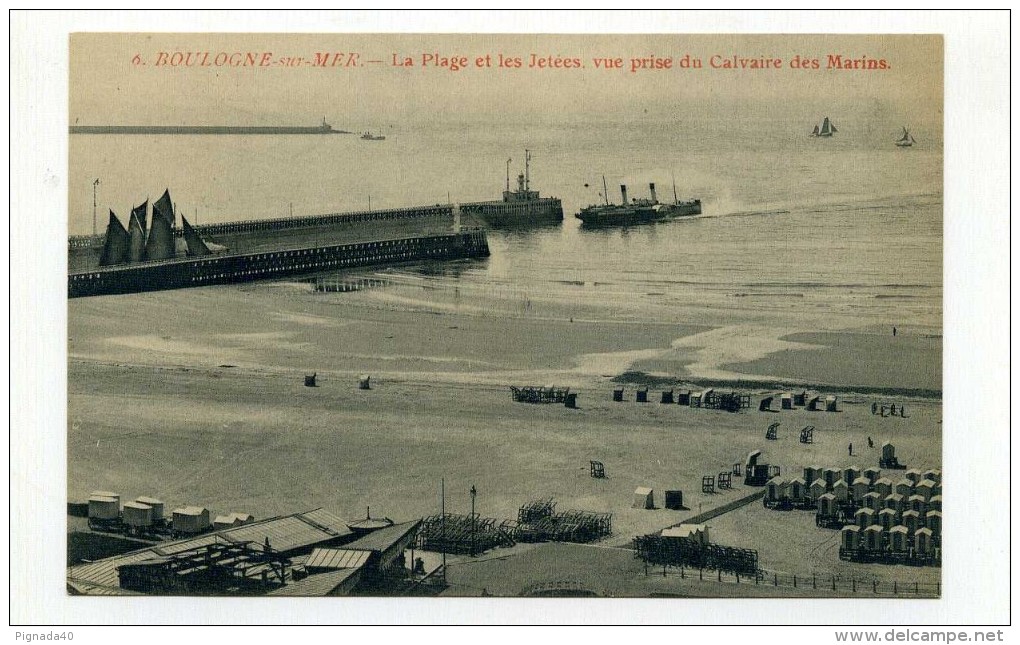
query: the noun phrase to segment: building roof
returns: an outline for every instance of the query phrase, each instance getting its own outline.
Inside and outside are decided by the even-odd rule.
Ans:
[[[100,585],[89,582],[77,580],[69,578],[67,581],[67,590],[69,595],[108,596],[124,596],[128,595],[133,596],[144,595],[139,592],[120,588],[119,586],[112,586]]]
[[[701,533],[705,533],[706,529],[706,525],[702,524],[682,524],[664,529],[661,532],[662,537],[668,537],[687,538]]]
[[[341,569],[313,575],[299,581],[295,581],[267,593],[266,595],[272,596],[322,597],[328,595],[352,577],[360,575],[360,568]]]
[[[653,494],[653,489],[646,487],[637,487],[634,492],[635,495],[643,495],[645,496]]]
[[[371,555],[372,551],[337,548],[315,548],[305,561],[305,568],[317,568],[340,569],[358,568],[364,565]]]
[[[384,528],[376,530],[344,546],[348,549],[384,552],[400,542],[410,533],[416,532],[422,520],[414,520],[414,521],[397,524]]]
[[[172,512],[176,514],[194,516],[201,515],[205,513],[208,513],[208,509],[202,507],[192,506],[188,506],[182,508],[174,509]]]
[[[119,586],[117,567],[157,557],[170,555],[194,549],[223,540],[234,543],[253,541],[262,544],[268,535],[272,548],[278,552],[310,546],[352,533],[339,517],[318,509],[304,513],[296,513],[202,534],[198,536],[181,540],[164,542],[154,546],[88,563],[70,566],[67,571],[67,578],[78,582],[115,587]]]

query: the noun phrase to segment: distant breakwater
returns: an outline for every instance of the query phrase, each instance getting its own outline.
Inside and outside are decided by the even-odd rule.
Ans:
[[[71,125],[69,129],[69,134],[107,134],[130,135],[303,135],[326,134],[353,134],[352,132],[319,126],[310,127],[292,126],[77,126]]]

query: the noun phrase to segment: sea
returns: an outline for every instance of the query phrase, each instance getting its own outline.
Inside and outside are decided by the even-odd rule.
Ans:
[[[893,325],[938,337],[942,327],[943,156],[939,136],[914,131],[916,145],[898,149],[899,123],[856,128],[833,117],[840,131],[831,138],[810,138],[812,124],[792,123],[776,114],[735,129],[713,118],[569,123],[456,122],[382,126],[383,141],[365,141],[355,134],[315,135],[71,135],[69,147],[69,234],[92,232],[94,187],[100,233],[112,208],[124,221],[132,207],[169,189],[179,212],[197,224],[423,205],[500,199],[508,178],[513,186],[529,149],[531,189],[562,199],[565,218],[563,225],[488,232],[491,258],[458,264],[455,270],[405,266],[378,272],[389,285],[429,285],[417,298],[480,293],[503,303],[506,313],[542,315],[543,307],[575,303],[579,312],[598,305],[623,318],[715,324],[757,324],[800,329],[886,329]],[[647,197],[653,181],[660,200],[698,198],[703,201],[703,215],[648,225],[587,230],[572,215],[588,204],[620,201],[620,185],[627,185],[630,197]]]

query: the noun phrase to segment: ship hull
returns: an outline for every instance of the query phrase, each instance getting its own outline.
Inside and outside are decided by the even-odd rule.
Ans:
[[[662,208],[602,207],[590,207],[576,214],[576,218],[581,220],[583,226],[588,227],[637,225],[671,220],[676,218],[700,215],[702,211],[700,199],[689,202],[683,202]]]
[[[494,227],[519,227],[526,226],[559,224],[564,218],[561,200],[554,198],[540,198],[535,200],[481,202],[461,204],[462,213],[474,215],[488,225]]]

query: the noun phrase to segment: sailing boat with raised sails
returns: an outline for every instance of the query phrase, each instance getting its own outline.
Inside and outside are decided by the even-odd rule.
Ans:
[[[903,128],[903,133],[900,139],[895,142],[895,145],[899,147],[911,147],[915,142],[915,141],[905,126]]]
[[[813,137],[830,137],[838,131],[830,121],[829,117],[825,116],[820,128],[816,125],[811,135]]]

